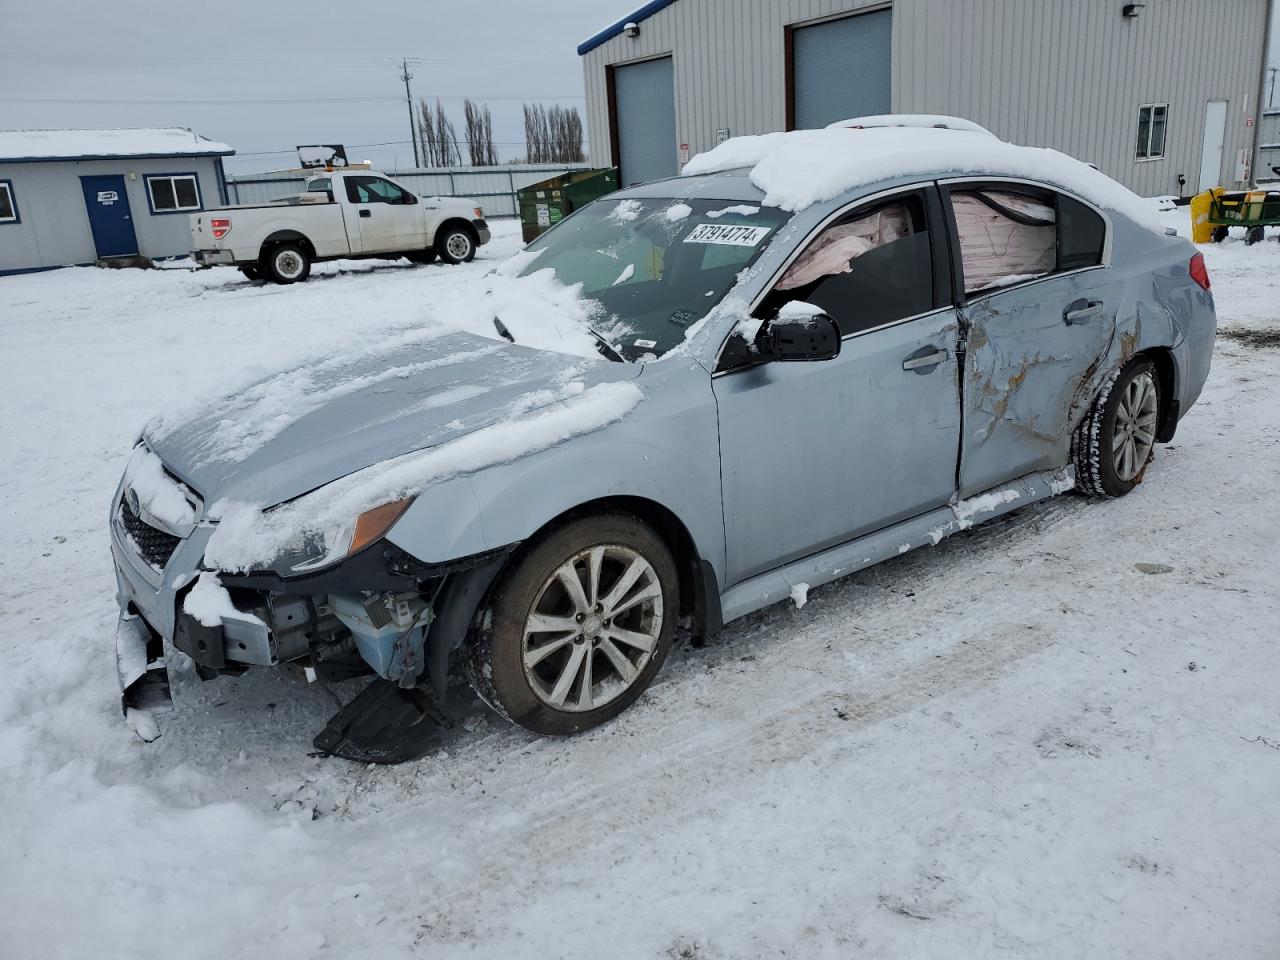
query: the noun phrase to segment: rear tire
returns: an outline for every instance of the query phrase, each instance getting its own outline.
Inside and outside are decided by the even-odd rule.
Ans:
[[[1251,245],[1263,241],[1265,234],[1265,228],[1261,226],[1253,226],[1246,229],[1245,241],[1246,245]]]
[[[308,277],[311,269],[311,256],[301,245],[291,242],[286,242],[270,249],[264,257],[264,265],[268,276],[277,284],[288,284],[305,281]]]
[[[451,264],[458,264],[471,261],[475,256],[478,246],[476,236],[467,228],[460,225],[451,225],[444,228],[435,241],[436,252],[442,261]]]
[[[1073,460],[1076,472],[1076,488],[1086,495],[1103,498],[1115,498],[1128,493],[1142,481],[1145,471],[1153,456],[1161,406],[1160,383],[1154,364],[1147,357],[1137,357],[1124,366],[1106,382],[1075,432],[1073,443]]]
[[[1220,243],[1227,239],[1229,232],[1229,227],[1222,225],[1214,228],[1211,235],[1212,242],[1216,243]]]
[[[610,513],[574,519],[519,553],[491,595],[465,659],[466,674],[479,696],[507,719],[539,734],[564,735],[595,727],[622,712],[643,693],[666,659],[674,638],[679,608],[679,587],[675,563],[660,536],[630,514]]]

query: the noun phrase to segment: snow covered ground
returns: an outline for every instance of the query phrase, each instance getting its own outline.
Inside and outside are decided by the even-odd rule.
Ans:
[[[251,285],[234,272],[66,270],[0,280],[0,812],[0,955],[9,958],[365,957],[850,958],[1275,957],[1280,938],[1280,831],[1275,814],[1280,769],[1280,348],[1223,338],[1205,394],[1132,496],[1100,505],[1069,494],[823,588],[739,622],[702,648],[677,651],[651,693],[615,723],[570,740],[538,739],[476,708],[434,756],[396,769],[307,757],[311,737],[335,708],[324,692],[270,672],[203,684],[183,674],[161,740],[144,745],[120,720],[111,644],[116,613],[106,531],[107,504],[139,425],[192,391],[406,329],[519,244],[509,223],[497,238],[471,266],[323,265],[305,286]],[[1280,333],[1280,243],[1205,248],[1224,329]],[[1187,233],[1185,208],[1162,215]]]

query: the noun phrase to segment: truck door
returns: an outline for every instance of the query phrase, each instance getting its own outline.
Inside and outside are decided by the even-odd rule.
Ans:
[[[421,204],[415,195],[386,179],[378,176],[347,174],[343,179],[346,196],[351,211],[347,219],[347,231],[353,253],[389,253],[421,250],[425,245],[425,218]]]

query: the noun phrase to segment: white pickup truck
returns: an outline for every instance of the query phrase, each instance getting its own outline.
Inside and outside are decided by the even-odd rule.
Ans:
[[[472,260],[478,247],[491,239],[482,209],[471,201],[454,198],[422,198],[385,175],[363,171],[329,173],[309,179],[306,192],[264,204],[232,206],[191,214],[192,258],[202,266],[235,265],[250,279],[265,278],[283,284],[306,281],[313,262],[341,258],[406,258],[425,263],[438,258],[453,265]]]

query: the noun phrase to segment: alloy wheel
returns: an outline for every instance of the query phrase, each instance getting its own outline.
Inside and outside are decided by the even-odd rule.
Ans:
[[[653,566],[636,550],[617,544],[606,544],[581,551],[560,565],[542,585],[524,625],[522,658],[527,681],[537,698],[558,711],[579,712],[600,708],[634,685],[658,646],[663,620],[663,589]]]
[[[1154,380],[1150,372],[1143,372],[1131,380],[1125,388],[1117,407],[1112,438],[1113,465],[1118,478],[1125,482],[1132,481],[1141,473],[1149,459],[1155,442],[1158,396]]]

